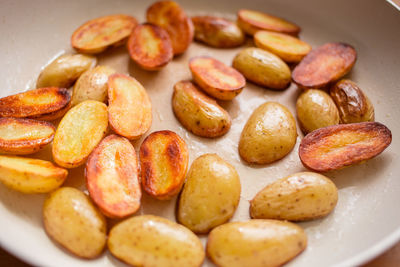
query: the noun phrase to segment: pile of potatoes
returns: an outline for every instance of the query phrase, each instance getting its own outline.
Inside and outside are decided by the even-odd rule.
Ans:
[[[198,16],[190,18],[178,4],[172,1],[163,1],[152,4],[147,11],[145,24],[128,15],[111,15],[90,20],[78,28],[71,37],[71,44],[80,54],[62,55],[45,67],[38,77],[37,89],[0,98],[0,181],[10,188],[25,193],[49,193],[43,205],[43,223],[48,236],[72,253],[83,258],[94,258],[100,255],[106,246],[115,257],[133,266],[201,266],[206,255],[218,266],[280,266],[302,252],[307,247],[307,237],[303,229],[294,223],[324,217],[334,209],[338,200],[338,190],[330,179],[319,173],[338,169],[367,160],[381,153],[391,142],[391,132],[387,127],[374,121],[373,104],[355,82],[341,78],[351,70],[357,58],[355,48],[343,43],[328,43],[315,49],[297,37],[301,29],[292,22],[253,10],[239,10],[237,23],[216,16]],[[177,55],[184,53],[194,39],[209,46],[220,48],[238,47],[245,43],[246,35],[253,37],[255,46],[244,48],[233,58],[232,67],[212,57],[198,56],[188,61],[193,80],[180,81],[173,86],[172,108],[177,120],[191,133],[206,138],[218,138],[230,130],[232,121],[228,113],[216,101],[229,101],[241,95],[248,81],[271,90],[285,90],[293,81],[302,91],[296,102],[297,120],[305,136],[300,143],[299,159],[309,170],[284,177],[261,189],[250,202],[249,221],[229,222],[238,206],[241,193],[241,180],[234,166],[216,154],[203,154],[190,164],[187,143],[174,132],[166,130],[149,133],[137,152],[131,143],[145,135],[152,125],[152,102],[144,87],[135,78],[122,74],[107,66],[96,66],[97,60],[93,55],[125,43],[132,60],[143,69],[153,71],[164,67]],[[238,146],[238,152],[243,160],[251,164],[270,164],[288,155],[295,146],[298,135],[295,116],[279,102],[266,102],[255,109],[244,126]],[[167,201],[179,194],[176,212],[177,223],[152,215],[131,216],[140,208],[143,191],[155,199]],[[61,187],[71,169],[84,164],[88,195],[73,187]],[[18,156],[34,153],[51,143],[54,162]],[[196,234],[209,234],[205,251]],[[105,217],[121,220],[108,231]],[[59,120],[58,127],[49,121]]]

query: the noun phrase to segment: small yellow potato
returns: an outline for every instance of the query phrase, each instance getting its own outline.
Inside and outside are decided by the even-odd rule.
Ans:
[[[73,88],[73,92],[71,101],[71,105],[74,106],[86,100],[95,100],[101,102],[107,102],[108,82],[108,77],[116,72],[115,70],[110,67],[106,66],[97,66],[94,68],[88,70],[81,75],[76,82]]]
[[[295,224],[290,222],[274,220],[266,220],[258,219],[242,222],[233,222],[222,225],[212,230],[209,235],[206,249],[207,255],[217,266],[224,267],[241,267],[245,266],[258,267],[276,267],[284,264],[291,260],[303,251],[307,245],[307,237],[303,229]]]
[[[79,54],[67,54],[61,56],[57,58],[44,68],[40,74],[38,78],[36,86],[37,88],[48,87],[54,87],[69,88],[81,75],[83,73],[89,69],[93,68],[97,64],[97,59],[91,56]]]
[[[182,224],[194,232],[200,234],[208,233],[211,229],[228,221],[233,215],[239,203],[241,190],[240,179],[234,167],[216,154],[204,154],[196,159],[192,164],[185,184],[179,200],[177,216],[177,220]]]
[[[297,38],[290,35],[268,31],[259,31],[254,35],[254,39],[256,46],[263,49],[271,52],[275,54],[285,61],[285,62],[296,63],[300,62],[304,56],[306,56],[312,49],[310,45],[303,41]]]
[[[284,106],[275,102],[266,102],[258,107],[252,114],[245,125],[241,134],[239,145],[239,153],[243,160],[249,163],[264,164],[271,163],[280,159],[287,155],[293,148],[296,142],[297,134],[295,119],[289,110]]]
[[[323,217],[329,214],[336,206],[338,199],[338,192],[334,183],[328,178],[320,174],[311,172],[300,172],[278,180],[267,186],[259,192],[250,202],[250,214],[251,218],[260,219],[274,219],[294,221],[303,221],[315,219]]]
[[[297,100],[296,104],[296,108],[297,116],[299,120],[300,126],[302,130],[305,134],[314,130],[328,126],[339,124],[339,112],[334,102],[330,96],[325,92],[321,90],[315,89],[309,89],[302,93]]]
[[[229,114],[221,107],[220,107],[216,101],[203,93],[190,81],[181,81],[175,84],[172,99],[172,106],[175,116],[184,127],[191,132],[196,135],[209,138],[222,136],[229,131],[231,124],[231,120]]]
[[[163,218],[152,215],[142,215],[129,218],[114,226],[110,231],[107,245],[111,253],[117,258],[130,265],[135,266],[158,267],[158,266],[169,267],[183,266],[194,267],[198,267],[202,265],[205,255],[203,247],[198,237],[189,230],[183,226]]]
[[[109,77],[108,86],[108,93],[109,103],[108,110],[110,126],[114,132],[131,140],[137,139],[149,130],[152,122],[152,106],[151,101],[144,87],[134,78],[121,74],[114,74]]]
[[[52,149],[53,158],[58,165],[68,168],[74,168],[84,164],[88,156],[106,134],[108,124],[107,107],[104,103],[92,100],[87,100],[77,105],[67,112],[59,124],[55,134]]]
[[[289,85],[291,81],[291,71],[287,64],[280,58],[274,54],[259,48],[245,48],[236,55],[233,61],[232,66],[245,76],[249,80],[261,86],[271,89],[279,90],[286,89]]]
[[[86,195],[77,189],[70,187],[63,187],[50,194],[43,204],[43,219],[45,230],[50,237],[63,247],[75,255],[84,258],[95,258],[101,254],[106,244],[106,221],[102,214],[97,209]]]
[[[19,192],[30,194],[35,193],[45,193],[50,192],[59,187],[63,183],[67,176],[68,172],[64,169],[59,167],[48,161],[43,160],[26,158],[13,156],[0,155],[0,181],[8,187]]]

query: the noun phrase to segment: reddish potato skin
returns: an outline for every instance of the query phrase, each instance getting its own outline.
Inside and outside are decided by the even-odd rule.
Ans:
[[[392,135],[390,130],[383,124],[376,122],[360,122],[362,123],[341,124],[318,129],[308,134],[302,140],[299,149],[299,156],[303,165],[309,169],[319,172],[325,172],[339,169],[368,160],[382,153],[390,144],[392,140]]]

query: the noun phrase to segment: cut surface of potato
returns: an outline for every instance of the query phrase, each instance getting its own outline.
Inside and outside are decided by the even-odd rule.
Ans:
[[[68,168],[73,168],[83,164],[92,151],[106,134],[108,124],[107,107],[104,103],[92,100],[87,100],[77,105],[67,112],[59,124],[55,134],[52,148],[53,158],[58,165]]]
[[[303,59],[295,68],[292,73],[292,79],[300,88],[321,88],[339,79],[350,71],[355,63],[357,58],[356,50],[350,45],[343,43],[327,43],[315,49],[314,49],[309,53]]]
[[[64,169],[59,167],[48,161],[20,157],[0,155],[0,181],[8,187],[14,190],[24,193],[45,193],[50,192],[59,187],[63,183],[67,176],[68,172]]]
[[[158,70],[167,64],[173,57],[173,52],[171,40],[167,32],[162,28],[156,25],[146,23],[136,26],[129,38],[127,45],[130,56],[132,60],[144,69],[149,70]]]
[[[376,122],[360,122],[362,123],[341,124],[318,129],[310,133],[302,139],[299,149],[299,157],[304,166],[312,170],[320,172],[324,172],[338,169],[365,161],[378,155],[384,151],[390,144],[392,140],[392,135],[390,130],[383,124]]]
[[[201,57],[196,57],[192,58],[189,62],[189,66],[193,76],[194,81],[207,93],[212,96],[218,99],[223,100],[231,100],[241,92],[246,83],[245,79],[241,73],[234,69],[215,59],[210,57],[203,56]]]
[[[137,24],[137,20],[133,17],[121,14],[105,16],[88,21],[82,25],[75,31],[71,37],[71,43],[72,47],[81,52],[91,54],[103,52],[108,47],[122,44],[129,36],[134,28]]]
[[[191,20],[184,11],[176,2],[172,1],[160,1],[153,4],[148,8],[146,17],[148,22],[159,26],[167,31],[171,40],[174,55],[182,54],[188,47],[193,40],[194,32],[194,28]]]
[[[179,193],[185,180],[188,164],[189,157],[187,145],[181,137],[172,131],[165,130],[163,131],[153,132],[144,140],[140,147],[140,160],[142,184],[144,190],[151,196],[161,200],[169,199]]]
[[[146,132],[147,132],[151,125],[152,121],[152,107],[150,99],[146,91],[140,83],[134,78],[121,74],[114,74],[109,77],[108,86],[108,91],[109,103],[108,110],[110,126],[114,132],[129,139],[133,140],[137,139]]]

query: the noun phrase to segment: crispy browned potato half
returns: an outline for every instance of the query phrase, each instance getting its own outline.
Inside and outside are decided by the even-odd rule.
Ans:
[[[165,29],[168,33],[172,43],[173,51],[174,55],[182,54],[188,47],[193,40],[194,32],[194,28],[191,20],[184,11],[176,2],[172,1],[160,1],[153,4],[148,8],[146,17],[148,22],[159,26]]]
[[[254,35],[257,31],[261,30],[265,30],[284,33],[294,35],[298,35],[301,29],[296,25],[284,19],[277,17],[264,13],[252,10],[242,9],[237,12],[238,19],[237,21],[240,28],[245,32],[250,35]]]
[[[104,16],[88,21],[79,27],[71,36],[71,46],[80,52],[91,54],[99,53],[111,46],[117,46],[123,44],[137,24],[137,20],[133,17],[122,14],[115,15]]]
[[[191,18],[194,26],[195,31],[194,36],[195,40],[202,42],[213,47],[222,48],[228,48],[237,47],[243,44],[245,40],[245,36],[241,29],[237,25],[237,24],[229,20],[223,18],[212,16],[196,16]]]
[[[307,89],[308,88],[322,88],[329,84],[339,79],[350,71],[355,63],[357,58],[356,50],[350,45],[343,43],[327,43],[315,49],[314,49],[308,54],[303,59],[292,72],[292,79],[299,87]]]
[[[114,74],[109,77],[108,84],[108,89],[109,105],[108,109],[110,126],[114,132],[129,139],[133,140],[137,139],[146,132],[147,132],[151,125],[152,121],[152,108],[151,101],[146,91],[140,83],[134,78],[121,74]]]
[[[390,130],[383,124],[376,122],[360,122],[362,123],[341,124],[318,129],[307,135],[301,142],[299,149],[299,157],[304,166],[314,171],[323,172],[340,169],[352,165],[363,162],[376,156],[383,152],[390,144],[392,140],[392,135]]]
[[[41,120],[53,120],[63,116],[70,106],[71,95],[69,90],[64,88],[50,87],[48,88],[40,88],[9,96],[0,99],[0,117],[34,118]]]
[[[0,153],[20,155],[35,153],[51,142],[54,138],[55,128],[51,123],[47,122],[28,119],[16,118],[0,118]]]

